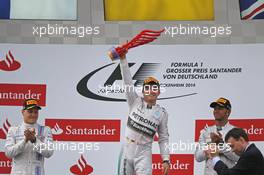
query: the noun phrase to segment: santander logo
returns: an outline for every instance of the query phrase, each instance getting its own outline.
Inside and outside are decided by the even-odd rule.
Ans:
[[[170,160],[171,164],[170,165],[170,169],[169,174],[174,175],[193,175],[194,173],[194,155],[192,154],[171,154],[170,156]],[[152,168],[153,170],[152,175],[161,175],[163,167],[162,166],[162,160],[160,155],[158,154],[153,154],[152,157]]]
[[[6,139],[7,133],[8,133],[8,129],[12,126],[11,125],[8,120],[9,119],[6,119],[2,126],[4,127],[2,128],[0,128],[0,139]]]
[[[6,55],[6,58],[4,60],[0,61],[0,70],[7,71],[14,71],[20,68],[21,66],[21,64],[16,60],[15,59],[12,53],[11,52],[10,50]]]
[[[253,141],[263,141],[264,139],[264,119],[259,119],[253,118],[251,119],[233,119],[229,120],[229,123],[234,126],[237,127],[243,128],[246,132],[248,135],[250,140]],[[196,120],[195,128],[195,141],[198,142],[200,134],[204,128],[206,129],[207,127],[215,125],[215,122],[216,121],[208,119],[210,120]]]
[[[82,141],[89,142],[87,141],[95,142],[93,141],[100,142],[119,142],[120,140],[120,128],[121,124],[120,120],[112,119],[114,120],[106,120],[84,119],[45,119],[45,125],[50,127],[51,128],[52,128],[53,139],[59,141],[79,141],[84,142]]]
[[[55,125],[51,130],[53,135],[59,135],[63,133],[63,131],[58,124],[57,122]]]
[[[9,174],[11,173],[12,163],[12,159],[11,159],[7,157],[6,156],[4,152],[0,152],[0,174]]]
[[[74,174],[75,175],[88,175],[92,173],[93,171],[93,167],[87,164],[87,162],[83,156],[82,154],[80,158],[81,159],[79,159],[77,164],[73,165],[70,169],[70,172]]]

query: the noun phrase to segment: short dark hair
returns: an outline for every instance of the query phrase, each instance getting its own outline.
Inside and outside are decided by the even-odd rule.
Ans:
[[[244,138],[246,142],[247,141],[248,143],[249,139],[248,136],[244,129],[240,128],[235,128],[231,129],[226,135],[225,137],[225,141],[226,143],[229,139],[229,138],[233,137],[234,139],[239,140],[240,137]]]

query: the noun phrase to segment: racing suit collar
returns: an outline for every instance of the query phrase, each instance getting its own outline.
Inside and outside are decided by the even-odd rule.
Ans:
[[[229,120],[224,126],[220,126],[221,130],[225,130],[230,127],[230,125]],[[216,131],[218,127],[218,126],[215,125]]]
[[[156,107],[157,105],[157,103],[151,106],[149,105],[148,104],[142,97],[143,102],[143,106],[148,109],[152,109]]]
[[[23,121],[22,125],[26,128],[36,128],[37,127],[37,123],[31,124],[26,123]]]
[[[224,130],[228,127],[230,126],[229,120],[224,126],[222,126],[223,131]]]

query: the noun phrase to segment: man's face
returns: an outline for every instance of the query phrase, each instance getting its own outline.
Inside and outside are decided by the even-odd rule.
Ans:
[[[240,155],[242,154],[245,148],[245,140],[241,137],[237,140],[232,137],[230,137],[227,142],[230,146],[232,149],[232,150],[235,154]]]
[[[146,102],[155,103],[156,103],[156,101],[160,93],[160,90],[158,85],[144,85],[143,88],[143,93],[144,99]]]
[[[215,118],[215,120],[222,121],[227,120],[230,114],[230,110],[228,110],[228,109],[217,106],[214,108],[213,114]]]
[[[37,108],[31,108],[33,109],[23,110],[22,111],[23,118],[25,123],[30,124],[34,124],[36,123],[38,119],[39,111]]]

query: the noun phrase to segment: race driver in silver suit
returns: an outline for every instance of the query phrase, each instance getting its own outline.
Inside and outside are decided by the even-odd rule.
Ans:
[[[53,142],[52,134],[50,128],[46,126],[43,126],[37,123],[39,115],[40,106],[38,106],[38,101],[35,99],[27,99],[24,103],[22,111],[23,119],[22,124],[17,126],[13,126],[9,128],[6,140],[5,148],[5,152],[6,156],[13,159],[11,175],[44,175],[44,159],[52,156],[54,151],[51,145]]]
[[[119,175],[152,175],[152,144],[157,131],[159,138],[158,142],[163,163],[162,162],[163,174],[167,175],[170,166],[169,145],[168,147],[169,142],[168,125],[167,127],[168,119],[168,115],[165,109],[156,103],[158,97],[160,93],[160,85],[157,79],[153,77],[149,77],[144,80],[143,87],[143,98],[138,96],[133,85],[132,78],[126,58],[124,57],[120,58],[121,71],[122,75],[125,85],[127,102],[129,107],[129,114],[126,127],[124,144],[122,149],[121,154],[119,161]]]

